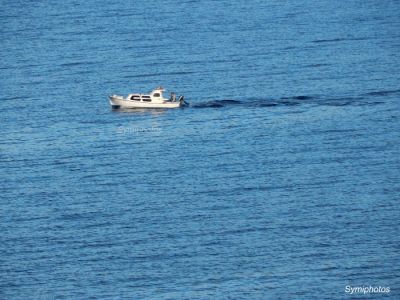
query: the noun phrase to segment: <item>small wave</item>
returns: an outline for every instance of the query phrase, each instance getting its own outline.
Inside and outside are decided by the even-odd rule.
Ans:
[[[280,99],[283,100],[310,100],[315,98],[311,96],[302,95],[298,95],[300,96],[284,97]]]
[[[17,100],[21,100],[25,98],[22,96],[11,96],[13,97],[8,97],[0,98],[2,102],[3,101],[8,101]]]
[[[295,96],[294,99],[301,100],[310,100],[314,98],[310,96],[309,96]]]
[[[386,96],[388,95],[400,93],[400,90],[383,90],[381,91],[376,91],[367,93],[364,95],[371,96]]]
[[[232,100],[226,99],[228,100],[220,100],[218,101],[224,103],[229,104],[240,104],[243,102],[236,100]]]
[[[319,105],[334,106],[346,106],[350,105],[355,106],[373,106],[382,104],[385,102],[379,101],[374,101],[372,102],[367,100],[363,97],[343,97],[339,98],[333,98],[325,99],[321,101],[318,102]]]
[[[365,105],[378,105],[383,102],[374,102],[366,101],[364,97],[360,96],[352,97],[340,97],[334,98],[321,96],[301,95],[296,95],[274,99],[264,99],[250,98],[242,100],[234,100],[230,99],[218,100],[214,100],[197,103],[192,103],[188,106],[194,108],[221,108],[236,105],[242,105],[248,107],[264,107],[287,106],[297,106],[305,104],[311,104],[323,106],[345,106],[352,105],[356,106]],[[379,95],[385,95],[400,92],[400,91],[385,91],[379,92]],[[376,95],[376,91],[371,95]]]
[[[295,101],[283,101],[280,103],[287,106],[291,106],[300,105],[300,103]]]
[[[325,39],[317,40],[313,40],[312,43],[325,43],[334,42],[343,41],[346,39],[342,38],[338,38],[334,39]]]
[[[215,108],[224,107],[230,105],[235,105],[240,104],[243,102],[236,100],[232,100],[226,99],[228,100],[216,100],[204,102],[203,103],[191,104],[190,107],[199,108]]]
[[[144,74],[126,75],[122,77],[125,78],[134,78],[151,77],[155,77],[171,75],[187,75],[195,73],[191,71],[179,71],[177,72],[170,72],[156,73]]]
[[[268,102],[264,101],[266,102],[262,101],[264,102],[256,103],[257,108],[258,107],[271,107],[279,105],[278,103],[274,102]]]
[[[78,62],[74,62],[64,63],[60,64],[60,67],[71,67],[83,65],[92,65],[97,63],[99,62],[87,61],[76,61]]]
[[[332,106],[345,106],[350,105],[353,103],[350,101],[326,101],[328,102],[321,103],[321,105]]]
[[[299,96],[285,97],[278,99],[248,99],[245,101],[233,100],[229,99],[223,100],[215,100],[199,103],[191,104],[190,107],[195,108],[218,108],[230,106],[235,105],[245,105],[249,107],[272,107],[281,105],[290,106],[301,105],[299,104],[303,103],[298,100],[304,101],[311,100],[315,98],[311,96],[301,95]]]
[[[357,106],[374,106],[383,104],[386,102],[380,101],[375,101],[371,102],[360,102],[355,105]]]
[[[314,98],[315,97],[304,95],[297,95],[299,96],[283,97],[277,100],[278,104],[288,106],[294,106],[299,105],[303,102],[308,100],[313,100]],[[300,99],[302,102],[299,102]]]
[[[328,106],[342,106],[353,105],[361,100],[361,98],[357,97],[343,97],[339,98],[331,98],[325,99],[323,100],[318,103],[319,105]]]
[[[191,105],[191,107],[198,108],[215,108],[224,107],[224,105],[220,103],[219,103],[216,101],[210,101],[208,102],[196,104]]]
[[[368,37],[360,37],[358,38],[341,38],[329,39],[313,40],[312,43],[329,43],[334,42],[351,41],[359,41],[371,39]]]
[[[324,63],[316,63],[318,64],[313,64],[305,65],[304,68],[315,68],[327,66],[330,66],[330,64]]]

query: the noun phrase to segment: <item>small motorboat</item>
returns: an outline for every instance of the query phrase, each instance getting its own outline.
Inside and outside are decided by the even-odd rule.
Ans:
[[[178,96],[172,92],[169,99],[163,97],[163,92],[165,91],[163,87],[158,87],[149,94],[130,94],[126,97],[115,95],[109,96],[110,105],[114,108],[174,108],[182,107],[185,103],[184,96]]]

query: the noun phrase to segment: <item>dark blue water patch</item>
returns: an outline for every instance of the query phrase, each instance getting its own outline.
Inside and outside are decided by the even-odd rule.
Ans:
[[[286,46],[288,47],[284,47],[278,50],[293,50],[299,47],[293,46]]]
[[[233,105],[242,104],[242,102],[238,100],[235,100],[227,99],[225,100],[217,100],[221,103],[229,105]]]
[[[315,98],[311,96],[310,96],[295,96],[294,99],[299,100],[310,100]]]

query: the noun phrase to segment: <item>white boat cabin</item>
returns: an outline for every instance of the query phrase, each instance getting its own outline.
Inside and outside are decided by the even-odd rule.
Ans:
[[[163,97],[163,93],[165,90],[161,87],[159,87],[155,89],[149,94],[129,94],[127,98],[127,100],[138,101],[145,102],[162,103],[171,99],[168,99]]]

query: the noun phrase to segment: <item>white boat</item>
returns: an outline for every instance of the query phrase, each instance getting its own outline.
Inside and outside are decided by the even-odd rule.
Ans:
[[[171,93],[171,97],[168,99],[163,97],[163,92],[165,91],[162,87],[158,87],[149,94],[130,94],[126,97],[121,96],[117,95],[113,95],[109,96],[110,105],[114,108],[163,108],[177,108],[182,106],[185,104],[183,95],[177,98],[176,93]]]

